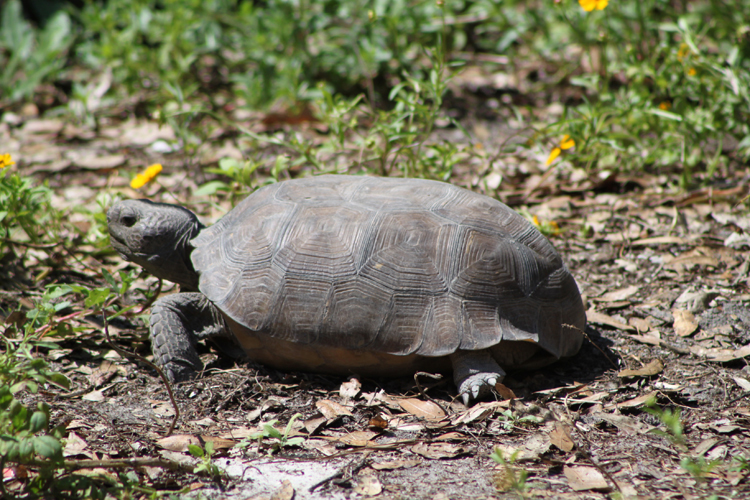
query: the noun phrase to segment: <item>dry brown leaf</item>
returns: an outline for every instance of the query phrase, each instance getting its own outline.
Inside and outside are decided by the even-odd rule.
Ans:
[[[459,445],[447,443],[443,442],[444,443],[419,443],[411,447],[411,451],[429,459],[436,459],[451,458],[471,452],[469,448]]]
[[[358,447],[363,447],[375,444],[370,440],[379,434],[379,433],[371,431],[354,431],[342,436],[337,436],[330,439],[331,439],[349,446]],[[321,436],[327,439],[329,437]]]
[[[387,461],[383,462],[373,463],[370,465],[373,469],[378,470],[387,470],[406,469],[414,467],[419,465],[424,461],[420,459],[401,459],[399,460]]]
[[[674,309],[672,313],[674,317],[674,321],[673,325],[675,334],[682,337],[686,337],[694,333],[698,328],[698,323],[695,319],[695,317],[692,312],[681,309]]]
[[[340,396],[345,399],[353,399],[360,393],[361,389],[361,385],[360,381],[356,378],[352,377],[350,380],[341,384],[339,391]]]
[[[638,292],[640,288],[636,285],[632,285],[625,288],[608,292],[597,298],[593,298],[590,300],[601,302],[613,302],[624,301]]]
[[[750,344],[737,349],[732,350],[730,349],[707,349],[697,346],[691,346],[690,351],[695,353],[698,355],[703,355],[707,357],[709,361],[722,362],[728,362],[738,360],[750,356]]]
[[[281,487],[277,490],[271,495],[270,500],[291,500],[294,498],[295,492],[294,488],[292,484],[289,480],[286,479],[282,481]]]
[[[750,382],[746,379],[740,377],[735,376],[733,379],[737,385],[743,389],[745,391],[750,391]]]
[[[646,424],[629,416],[612,414],[597,412],[592,415],[593,417],[601,419],[614,426],[625,435],[629,435],[644,434],[650,431],[653,427]]]
[[[648,332],[651,328],[651,323],[649,319],[645,318],[632,317],[627,321],[631,326],[635,327],[638,332],[641,333]]]
[[[628,337],[638,342],[651,345],[659,346],[662,343],[659,337],[652,335],[636,335],[632,334]]]
[[[84,156],[74,161],[75,165],[80,168],[90,170],[108,170],[123,165],[128,159],[123,155],[117,154],[115,155],[100,155]]]
[[[414,398],[408,399],[397,400],[402,409],[415,416],[430,420],[440,420],[446,416],[445,412],[436,404],[430,401],[424,401]]]
[[[368,425],[375,428],[380,429],[387,429],[389,422],[380,414],[378,414],[369,420]]]
[[[554,428],[549,433],[550,443],[562,451],[569,452],[573,450],[576,444],[570,434],[569,426],[561,422],[556,422]]]
[[[100,402],[105,400],[105,397],[102,391],[98,390],[96,390],[83,395],[82,398],[83,400],[95,402]]]
[[[655,375],[660,373],[664,370],[664,366],[660,359],[655,359],[646,365],[638,369],[627,369],[621,370],[617,375],[622,378],[631,377],[646,377]]]
[[[474,421],[486,419],[493,414],[500,408],[509,408],[510,400],[504,401],[485,402],[479,403],[468,409],[453,416],[451,422],[454,426],[462,424],[466,424]]]
[[[439,436],[433,439],[436,441],[463,441],[467,440],[467,436],[459,432],[449,432]]]
[[[601,325],[608,326],[618,329],[629,331],[633,331],[636,329],[631,326],[621,322],[615,319],[610,316],[596,311],[591,309],[586,312],[588,322]]]
[[[111,361],[105,360],[87,377],[90,384],[91,384],[96,388],[112,379],[118,372],[118,367],[113,363]]]
[[[600,471],[596,468],[590,467],[574,466],[576,467],[565,466],[563,470],[571,488],[576,491],[597,490],[609,490],[610,488],[606,480]]]
[[[643,406],[650,398],[656,398],[657,392],[652,392],[647,394],[639,396],[630,400],[618,403],[612,403],[605,406],[605,408],[609,409],[617,407],[618,408],[633,408]]]
[[[188,452],[188,445],[195,445],[200,446],[201,444],[200,440],[196,435],[178,434],[156,440],[155,444],[167,450],[175,452]]]
[[[352,490],[355,493],[368,497],[379,495],[383,489],[382,485],[375,475],[367,474],[357,477],[357,483]]]
[[[328,420],[324,415],[319,417],[315,417],[304,421],[304,427],[307,432],[311,435],[318,431]]]
[[[503,384],[498,381],[495,385],[495,389],[500,397],[504,400],[511,400],[516,399],[515,393],[509,388]]]
[[[631,243],[632,246],[662,245],[680,245],[688,243],[688,241],[682,238],[674,236],[663,236],[659,237],[656,237],[639,239],[632,242]]]
[[[316,402],[316,407],[329,421],[337,418],[341,416],[353,416],[350,410],[340,404],[330,400],[321,400]]]
[[[73,432],[69,432],[63,452],[63,457],[68,457],[80,455],[83,455],[93,459],[97,457],[88,450],[88,445],[86,441]]]

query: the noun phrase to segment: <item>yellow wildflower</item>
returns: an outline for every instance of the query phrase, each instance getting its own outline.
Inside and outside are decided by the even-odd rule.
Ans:
[[[0,154],[0,169],[3,169],[11,165],[15,164],[10,154],[6,153],[7,154]]]
[[[696,69],[692,67],[691,67],[687,69],[687,74],[692,77],[696,75],[697,73]]]
[[[604,10],[608,4],[608,0],[579,0],[580,6],[587,12],[591,12],[594,10]]]
[[[131,188],[138,189],[150,182],[161,172],[163,168],[161,164],[154,164],[146,168],[147,169],[141,174],[137,174],[132,180],[130,184]]]
[[[669,111],[667,110],[671,109],[672,105],[669,101],[664,101],[660,103],[658,107],[662,110],[665,111]]]
[[[560,233],[560,229],[558,224],[554,221],[545,221],[541,222],[535,214],[532,221],[539,231],[546,236],[556,235]]]
[[[560,142],[559,147],[555,147],[551,152],[546,162],[546,166],[548,166],[561,154],[563,150],[567,150],[572,148],[575,146],[575,142],[570,136],[565,134]]]
[[[691,51],[689,47],[686,43],[681,43],[677,53],[677,58],[681,61],[691,54]]]

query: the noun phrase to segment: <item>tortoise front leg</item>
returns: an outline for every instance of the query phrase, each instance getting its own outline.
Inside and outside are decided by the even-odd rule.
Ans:
[[[180,382],[193,377],[204,368],[196,348],[196,343],[200,340],[227,336],[224,321],[220,313],[203,294],[190,292],[169,295],[159,299],[153,304],[150,319],[150,335],[155,363],[161,367],[170,382]]]
[[[449,356],[452,363],[454,380],[459,393],[462,397],[464,404],[468,406],[471,399],[477,399],[487,394],[494,388],[495,384],[503,380],[505,373],[492,356],[488,350],[467,351],[459,350]]]

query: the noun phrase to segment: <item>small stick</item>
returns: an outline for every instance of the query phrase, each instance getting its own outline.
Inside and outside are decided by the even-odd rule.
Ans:
[[[112,342],[109,334],[107,318],[105,308],[102,308],[102,314],[106,338],[109,345],[121,355],[127,358],[133,358],[144,363],[154,369],[160,376],[166,388],[175,412],[173,420],[165,436],[166,437],[171,435],[175,427],[180,415],[179,409],[174,397],[171,385],[165,374],[156,364],[135,353],[131,353],[121,348]]]

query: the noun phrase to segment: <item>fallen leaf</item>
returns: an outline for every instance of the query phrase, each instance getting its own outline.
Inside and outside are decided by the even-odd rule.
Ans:
[[[369,420],[368,426],[380,429],[386,429],[388,426],[388,421],[381,415],[383,414],[378,414]]]
[[[516,399],[516,396],[512,390],[506,386],[499,382],[495,383],[495,389],[500,397],[504,400],[511,400]]]
[[[633,408],[642,406],[650,399],[656,397],[657,393],[656,392],[652,392],[647,394],[634,398],[630,400],[618,403],[612,403],[605,406],[605,408],[609,409],[614,408]]]
[[[625,288],[608,292],[597,298],[592,298],[591,300],[602,302],[613,302],[622,301],[627,299],[632,296],[638,292],[640,288],[636,285],[632,285]]]
[[[102,391],[98,390],[97,390],[90,392],[82,396],[82,399],[87,401],[98,402],[104,401],[105,397]]]
[[[563,469],[564,474],[568,480],[570,487],[575,491],[598,490],[609,490],[610,488],[606,480],[600,471],[595,468],[578,466],[572,467],[566,465]]]
[[[118,372],[118,368],[115,364],[108,360],[105,360],[97,367],[93,371],[87,378],[88,378],[89,383],[96,387],[98,387],[112,379]]]
[[[356,493],[363,495],[367,497],[379,495],[382,491],[382,485],[375,475],[368,474],[357,477],[357,483],[352,490]]]
[[[711,349],[707,349],[700,346],[690,346],[690,351],[699,356],[705,356],[709,361],[720,362],[729,362],[741,359],[750,356],[750,344],[737,349],[723,349],[717,348]]]
[[[536,460],[542,455],[548,452],[551,445],[550,437],[543,433],[538,433],[533,435],[520,447],[508,445],[499,444],[495,447],[500,449],[506,457],[511,457],[515,456],[515,462],[521,461]]]
[[[695,319],[694,315],[689,311],[681,309],[674,309],[672,312],[674,319],[673,327],[676,335],[683,337],[686,337],[695,332],[698,328],[698,323]]]
[[[316,432],[326,423],[328,419],[324,415],[319,417],[315,417],[304,421],[304,427],[310,435],[314,434]]]
[[[80,455],[88,456],[90,458],[97,458],[89,451],[87,451],[88,445],[86,441],[73,432],[69,432],[65,442],[65,446],[63,450],[63,456],[68,457]]]
[[[632,317],[627,321],[631,326],[635,327],[638,332],[641,333],[648,332],[651,328],[651,321],[647,318]]]
[[[746,379],[740,377],[734,376],[736,377],[732,377],[739,387],[740,387],[745,391],[750,391],[750,382]]]
[[[556,422],[554,428],[549,433],[550,443],[562,451],[569,452],[573,450],[575,446],[575,443],[570,434],[568,426],[561,422]]]
[[[423,461],[420,459],[400,459],[402,460],[397,460],[374,463],[369,466],[376,470],[387,470],[406,469],[414,467],[420,465]]]
[[[446,416],[445,412],[436,404],[430,401],[424,401],[414,398],[406,399],[397,400],[402,409],[415,416],[430,420],[440,420]]]
[[[634,331],[635,328],[617,320],[608,315],[598,312],[592,309],[591,309],[586,312],[587,319],[589,323],[598,324],[615,328],[627,331]]]
[[[363,447],[375,444],[370,440],[379,434],[379,433],[371,431],[353,431],[353,432],[340,436],[331,437],[321,436],[325,439],[331,439],[349,446],[358,447]]]
[[[722,441],[722,439],[716,438],[709,438],[704,440],[696,446],[694,450],[693,449],[693,454],[698,457],[702,456],[717,444]]]
[[[117,154],[115,155],[107,155],[85,156],[81,157],[74,161],[74,164],[80,168],[88,170],[106,170],[114,168],[124,164],[128,159],[123,155]]]
[[[629,416],[612,414],[598,412],[591,415],[595,418],[599,418],[608,423],[614,426],[625,435],[631,436],[629,435],[645,434],[652,430],[653,427]]]
[[[661,340],[659,337],[652,335],[638,335],[632,334],[628,337],[638,342],[646,344],[658,346],[661,344]]]
[[[167,450],[175,452],[188,452],[188,445],[193,445],[202,446],[199,439],[196,435],[178,434],[159,439],[155,441],[156,445]]]
[[[319,411],[330,421],[335,419],[341,416],[353,416],[350,410],[340,404],[330,400],[321,400],[316,402],[316,406]]]
[[[353,399],[360,393],[361,389],[361,385],[360,381],[356,378],[352,377],[350,380],[341,384],[339,391],[340,396],[345,399]]]
[[[459,445],[447,443],[419,443],[411,447],[411,451],[430,459],[434,459],[453,458],[457,456],[466,454],[471,451],[469,448]]]
[[[451,424],[455,426],[462,424],[466,424],[471,422],[484,420],[493,414],[500,408],[509,408],[510,400],[504,401],[484,402],[476,404],[472,407],[457,414],[452,417]]]
[[[660,237],[656,237],[639,239],[631,242],[631,246],[663,245],[664,244],[670,245],[674,244],[679,245],[688,243],[688,241],[682,238],[674,236],[662,236]]]
[[[295,491],[291,481],[286,479],[282,481],[281,487],[277,490],[271,495],[270,500],[292,500],[295,494]]]
[[[636,377],[646,377],[655,375],[660,373],[664,370],[664,366],[660,359],[655,359],[646,365],[638,369],[629,369],[621,370],[618,374],[619,378]]]

